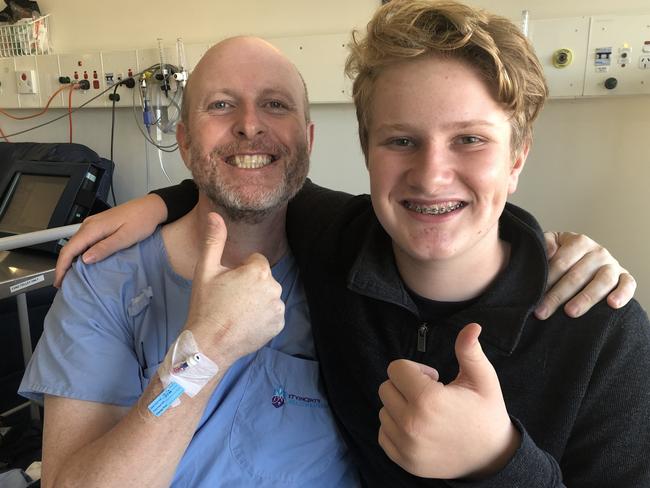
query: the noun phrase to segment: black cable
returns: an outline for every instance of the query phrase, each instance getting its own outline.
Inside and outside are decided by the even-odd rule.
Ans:
[[[116,94],[121,82],[115,84],[113,91],[113,96],[111,99],[112,103],[111,114],[111,125],[110,148],[110,160],[114,163],[113,155],[114,153],[114,142],[115,120],[116,103],[117,99]],[[114,190],[114,186],[113,182],[114,170],[111,174],[110,189],[113,200],[114,207],[117,205]],[[114,167],[115,170],[115,164]]]
[[[6,137],[11,137],[23,134],[50,124],[64,118],[68,117],[70,113],[74,113],[79,110],[83,108],[90,103],[106,93],[106,92],[114,88],[110,87],[91,98],[78,107],[74,108],[70,111],[62,115],[48,121],[44,123],[34,126],[30,128],[7,135]]]
[[[157,69],[162,69],[158,63],[143,70],[124,80],[120,81],[113,86],[107,88],[77,107],[72,109],[68,108],[68,110],[63,114],[50,120],[27,129],[8,134],[4,136],[5,138],[17,136],[45,126],[67,117],[83,108],[109,91],[113,90],[111,110],[111,127],[110,150],[110,160],[114,163],[113,159],[114,149],[115,116],[116,108],[116,92],[120,85],[124,84],[129,80],[134,80],[145,72]],[[144,137],[146,141],[165,152],[175,152],[178,148],[177,143],[165,146],[155,143],[141,128],[136,117],[136,125]],[[109,187],[114,205],[117,205],[114,191],[113,178],[112,173]],[[133,107],[135,110],[135,92],[133,98]],[[172,101],[173,103],[178,92]],[[177,103],[174,103],[178,109]]]
[[[113,89],[113,86],[110,86],[96,95],[91,98],[79,106],[60,116],[54,118],[46,122],[37,125],[30,128],[9,134],[5,135],[5,137],[12,137],[26,133],[31,131],[45,126],[69,116],[69,113],[74,113],[79,110],[83,108],[90,103],[95,100],[109,91]],[[149,70],[154,69],[159,65],[157,64],[149,67],[142,71],[135,74],[130,78],[134,79]],[[122,80],[119,84],[123,83],[127,80]]]

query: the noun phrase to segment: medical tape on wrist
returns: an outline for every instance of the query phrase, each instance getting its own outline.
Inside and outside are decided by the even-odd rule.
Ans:
[[[164,360],[157,370],[164,389],[149,405],[148,409],[156,416],[161,416],[168,408],[180,405],[180,396],[184,393],[193,398],[219,371],[219,367],[208,357],[200,352],[192,333],[186,330],[182,332],[167,353]]]

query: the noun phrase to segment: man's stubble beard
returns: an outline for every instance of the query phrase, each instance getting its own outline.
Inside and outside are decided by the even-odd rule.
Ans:
[[[285,147],[280,146],[272,148],[269,153],[278,154],[280,159],[285,161],[284,174],[280,183],[277,187],[267,190],[261,188],[256,192],[248,192],[244,194],[234,185],[226,184],[219,175],[220,165],[225,164],[221,160],[221,155],[245,152],[235,145],[221,146],[216,148],[208,155],[203,154],[200,149],[190,141],[189,155],[191,160],[190,167],[196,185],[210,200],[217,210],[223,212],[225,217],[233,222],[240,222],[250,224],[258,224],[275,211],[283,206],[296,195],[303,185],[309,171],[309,154],[306,142],[299,141],[292,156]],[[246,150],[262,150],[258,147],[249,145]],[[278,164],[277,160],[270,164]]]

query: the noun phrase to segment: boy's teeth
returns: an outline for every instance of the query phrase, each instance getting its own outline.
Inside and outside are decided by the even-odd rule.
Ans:
[[[418,213],[432,215],[438,215],[448,213],[464,206],[463,202],[449,202],[440,204],[436,204],[428,206],[416,204],[407,201],[403,204],[407,209],[412,210]]]

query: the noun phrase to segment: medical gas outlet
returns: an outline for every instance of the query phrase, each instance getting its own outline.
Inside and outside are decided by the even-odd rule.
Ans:
[[[562,48],[555,51],[552,56],[552,63],[555,68],[565,68],[571,65],[573,61],[573,53],[571,49],[566,48]]]

